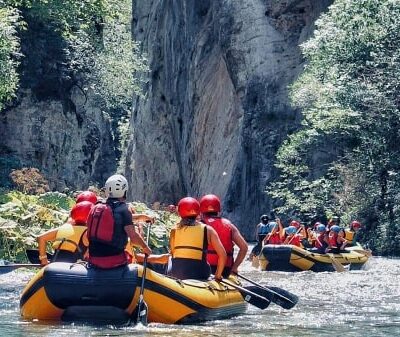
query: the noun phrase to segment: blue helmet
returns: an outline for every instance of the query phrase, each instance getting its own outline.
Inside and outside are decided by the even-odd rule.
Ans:
[[[271,222],[268,224],[268,228],[269,232],[271,232],[275,229],[274,228],[278,227],[278,224],[275,222]]]
[[[338,225],[334,225],[330,227],[330,230],[336,233],[339,233],[341,229]]]
[[[318,224],[320,225],[317,225],[316,230],[318,232],[325,232],[326,230],[326,226],[322,224]]]
[[[291,235],[289,234],[294,234],[298,231],[297,230],[295,226],[289,226],[285,228],[285,230],[286,234]]]

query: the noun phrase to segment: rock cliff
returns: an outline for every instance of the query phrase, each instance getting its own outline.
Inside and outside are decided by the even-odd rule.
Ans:
[[[65,48],[64,42],[57,33],[37,21],[30,21],[28,16],[27,29],[21,33],[21,47],[23,55],[21,66],[21,82],[16,101],[0,113],[0,131],[1,137],[0,158],[17,158],[22,166],[38,167],[48,179],[51,187],[60,190],[67,186],[77,189],[86,188],[92,182],[103,184],[107,176],[116,171],[116,161],[115,146],[109,119],[101,110],[91,94],[82,90],[77,79],[72,78],[66,69],[64,56]]]
[[[273,205],[265,190],[269,183],[277,177],[278,172],[273,166],[277,149],[288,133],[299,127],[300,115],[290,107],[288,97],[288,86],[302,70],[303,64],[299,44],[312,34],[314,21],[331,4],[332,0],[223,0],[219,1],[205,0],[148,0],[133,2],[134,13],[133,26],[135,39],[141,41],[150,62],[151,73],[144,97],[136,97],[131,122],[131,134],[126,161],[125,172],[132,184],[131,197],[151,202],[176,203],[183,195],[200,196],[206,193],[215,193],[223,199],[224,214],[233,220],[250,239],[260,214],[270,211]]]

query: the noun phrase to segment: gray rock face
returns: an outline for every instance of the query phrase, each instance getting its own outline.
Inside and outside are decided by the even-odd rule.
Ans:
[[[11,109],[0,114],[0,132],[2,136],[2,150],[13,156],[18,158],[23,166],[39,168],[45,175],[49,182],[51,187],[60,190],[67,186],[79,189],[84,188],[97,181],[104,182],[107,176],[115,171],[116,163],[110,124],[108,120],[99,109],[91,105],[89,101],[85,103],[78,90],[72,89],[71,101],[76,105],[77,112],[81,114],[80,122],[75,112],[63,110],[62,102],[55,100],[38,101],[29,90],[22,94],[19,104]]]
[[[116,155],[110,120],[100,109],[90,92],[83,92],[79,85],[79,80],[71,78],[65,68],[63,41],[54,31],[39,23],[28,21],[29,29],[22,34],[21,46],[24,56],[22,60],[21,89],[18,94],[17,100],[7,109],[0,112],[0,132],[1,136],[0,151],[0,156],[4,158],[8,156],[18,158],[23,166],[35,167],[41,170],[49,181],[51,187],[60,190],[67,186],[77,189],[87,188],[90,182],[98,182],[102,185],[106,178],[116,170]]]
[[[201,0],[175,1],[150,0],[146,1],[134,1],[134,18],[133,23],[135,38],[142,42],[144,51],[148,53],[151,69],[150,79],[143,98],[137,98],[131,121],[132,130],[125,170],[132,185],[131,197],[151,202],[175,203],[182,197],[188,195],[198,197],[207,193],[219,194],[223,201],[224,214],[236,223],[250,239],[260,214],[268,212],[274,205],[264,190],[279,174],[273,166],[277,149],[288,134],[299,127],[300,115],[290,107],[287,87],[302,70],[303,64],[299,44],[312,34],[314,20],[327,8],[331,0],[314,1],[310,0],[296,1],[227,0],[221,1]]]

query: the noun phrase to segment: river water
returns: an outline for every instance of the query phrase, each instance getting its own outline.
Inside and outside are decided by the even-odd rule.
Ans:
[[[210,336],[226,337],[239,336],[255,337],[268,336],[361,336],[365,337],[392,336],[400,336],[400,259],[392,259],[373,257],[366,265],[365,270],[340,273],[324,273],[302,272],[294,273],[272,272],[263,272],[252,269],[249,262],[245,262],[242,269],[242,274],[258,282],[280,287],[296,294],[300,297],[299,303],[291,310],[285,310],[273,304],[263,311],[250,305],[245,315],[230,319],[209,322],[197,325],[173,326],[175,325],[151,324],[147,327],[140,326],[123,328],[110,326],[97,327],[81,324],[67,324],[51,325],[21,320],[19,313],[19,296],[24,286],[32,276],[33,272],[21,271],[0,275],[0,336],[152,336],[187,337]]]

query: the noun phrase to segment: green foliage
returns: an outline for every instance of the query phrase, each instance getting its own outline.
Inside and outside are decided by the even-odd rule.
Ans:
[[[40,195],[30,195],[17,191],[6,192],[0,190],[0,259],[4,259],[9,261],[26,262],[25,250],[28,248],[37,247],[36,237],[45,231],[63,225],[68,218],[70,209],[74,204],[74,200],[64,194],[56,192],[51,192]],[[144,213],[156,218],[155,223],[152,225],[150,235],[150,245],[155,253],[161,253],[166,251],[169,244],[169,231],[178,221],[177,215],[157,207],[157,209],[151,209],[143,203],[135,202],[130,205],[137,213]],[[148,233],[145,226],[144,234]]]
[[[19,12],[14,8],[7,7],[0,1],[0,111],[2,108],[4,103],[14,97],[17,88],[19,77],[16,69],[18,65],[19,47],[19,40],[16,29],[19,22]]]
[[[49,208],[52,208],[56,210],[61,209],[69,211],[74,204],[75,204],[75,200],[65,194],[58,192],[46,192],[48,193],[41,194],[38,199],[39,204],[40,204]]]
[[[379,252],[386,254],[400,253],[400,242],[397,238],[400,220],[398,201],[400,197],[400,146],[400,113],[399,109],[400,67],[400,2],[391,0],[337,0],[317,22],[317,29],[313,38],[302,45],[303,52],[308,62],[304,72],[291,88],[293,103],[303,110],[304,117],[302,129],[289,137],[278,152],[277,165],[282,172],[282,179],[268,188],[271,195],[283,201],[282,210],[296,212],[309,215],[340,214],[346,222],[358,217],[368,226],[364,238]]]
[[[39,196],[29,195],[17,191],[13,191],[0,196],[0,199],[9,201],[0,205],[0,257],[10,261],[26,261],[25,249],[36,244],[36,236],[48,229],[62,225],[68,217],[68,210],[57,209],[52,205],[47,205],[42,202]]]

